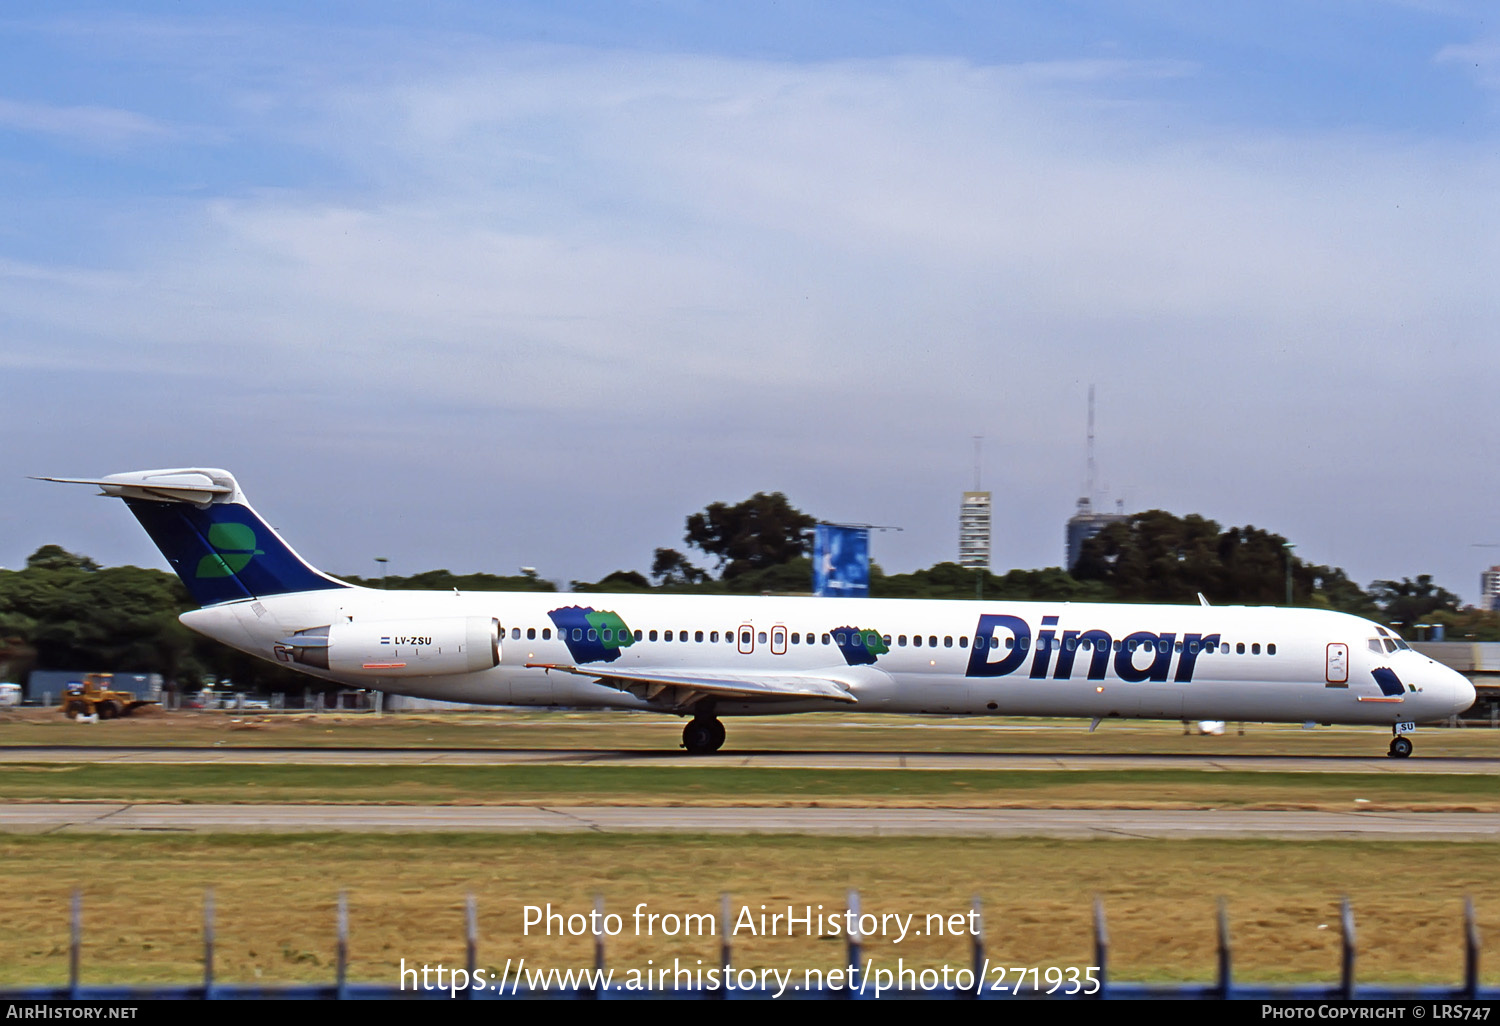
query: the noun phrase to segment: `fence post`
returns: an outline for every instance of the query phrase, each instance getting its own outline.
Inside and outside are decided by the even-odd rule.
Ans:
[[[844,996],[849,999],[856,995],[858,988],[856,983],[862,964],[862,939],[859,926],[860,910],[860,900],[859,893],[855,888],[848,891],[847,907],[850,914],[847,945],[848,965],[850,970]]]
[[[1095,996],[1102,999],[1106,996],[1108,972],[1108,955],[1109,943],[1103,903],[1101,898],[1096,894],[1094,904],[1094,923],[1095,961],[1099,976],[1099,986]]]
[[[1472,896],[1466,896],[1465,903],[1465,973],[1464,988],[1465,996],[1472,1000],[1477,999],[1479,979],[1480,939]]]
[[[1347,894],[1341,901],[1341,981],[1340,988],[1342,999],[1347,1000],[1353,999],[1355,984],[1356,935],[1351,906]]]
[[[605,969],[606,957],[604,923],[604,899],[602,894],[596,894],[594,905],[594,965],[596,972],[596,979],[602,979]],[[598,988],[590,987],[587,995],[596,999],[601,996]]]
[[[1232,953],[1227,914],[1227,903],[1221,895],[1217,902],[1217,941],[1218,995],[1220,999],[1228,1000],[1232,987]]]
[[[213,887],[207,887],[205,891],[203,913],[204,945],[204,968],[203,997],[206,999],[212,996],[214,976],[215,924],[215,908]]]
[[[727,998],[732,961],[732,926],[730,912],[730,897],[728,892],[721,892],[720,925],[720,964],[723,974],[716,996],[721,999]]]
[[[988,964],[985,954],[985,937],[981,898],[976,893],[972,900],[973,920],[971,934],[971,961],[974,978],[974,986],[970,997],[979,998],[983,992],[984,977]]]
[[[336,929],[337,933],[336,946],[336,998],[343,1000],[346,996],[348,933],[347,892],[341,889],[338,895]]]
[[[78,996],[82,919],[81,914],[81,891],[76,888],[72,891],[70,915],[69,978],[69,997],[75,1001]]]
[[[473,892],[468,892],[466,899],[465,932],[466,961],[467,977],[470,985],[466,990],[465,998],[472,998],[474,990],[473,986],[477,965],[477,903]]]

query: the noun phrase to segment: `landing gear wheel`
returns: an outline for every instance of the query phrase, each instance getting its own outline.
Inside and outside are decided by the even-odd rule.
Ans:
[[[714,718],[694,718],[685,725],[682,737],[682,746],[691,754],[707,754],[717,751],[725,740],[726,732],[721,722]]]
[[[1392,739],[1388,753],[1389,757],[1396,758],[1406,758],[1410,756],[1413,750],[1413,744],[1408,738],[1399,736]]]

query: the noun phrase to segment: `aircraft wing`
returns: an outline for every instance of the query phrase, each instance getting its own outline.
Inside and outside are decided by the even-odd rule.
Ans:
[[[627,669],[615,670],[608,668],[545,663],[527,663],[527,667],[559,671],[595,679],[598,683],[635,694],[649,701],[665,697],[672,706],[687,706],[705,696],[742,700],[781,701],[803,699],[819,699],[854,704],[859,700],[848,690],[847,683],[830,676],[723,673],[718,671]],[[670,689],[677,689],[675,694],[662,695]]]

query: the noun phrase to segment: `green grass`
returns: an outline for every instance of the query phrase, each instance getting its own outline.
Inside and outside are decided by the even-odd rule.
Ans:
[[[161,712],[95,724],[69,722],[56,710],[28,709],[0,714],[0,747],[32,745],[359,748],[574,749],[678,752],[683,719],[665,714],[600,711],[581,712],[503,709],[482,712],[375,716],[359,714],[239,714],[224,712]],[[1385,756],[1389,729],[1342,727],[1303,730],[1296,724],[1249,724],[1217,737],[1184,734],[1181,724],[1157,721],[1108,721],[1091,734],[1086,720],[937,716],[887,716],[853,712],[726,718],[726,754],[759,751],[845,751],[1217,755]],[[1416,756],[1500,756],[1500,730],[1423,728],[1416,735]]]
[[[478,766],[384,765],[352,766],[284,765],[45,763],[0,765],[0,801],[156,801],[202,803],[245,803],[674,804],[885,804],[935,806],[1144,806],[1332,809],[1369,808],[1500,810],[1500,793],[1492,776],[1479,774],[1400,774],[1203,771],[1192,769],[1070,770],[935,770],[743,768],[688,761],[676,767],[489,765]]]

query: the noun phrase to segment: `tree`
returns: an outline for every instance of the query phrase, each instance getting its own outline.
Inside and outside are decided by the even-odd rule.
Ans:
[[[1181,517],[1155,509],[1110,525],[1096,536],[1085,541],[1073,577],[1085,581],[1096,581],[1109,586],[1116,601],[1194,602],[1200,593],[1215,603],[1280,604],[1285,602],[1289,559],[1294,604],[1313,605],[1368,616],[1377,612],[1370,600],[1340,569],[1305,563],[1292,555],[1284,537],[1252,526],[1221,529],[1217,523],[1197,515]]]
[[[817,520],[791,506],[783,494],[758,492],[747,500],[732,506],[717,502],[687,518],[685,541],[716,559],[722,578],[727,581],[748,572],[783,564],[810,553],[812,532]]]
[[[534,572],[510,576],[485,573],[456,574],[445,569],[421,572],[407,577],[393,576],[374,578],[345,575],[340,578],[350,583],[376,589],[397,590],[425,590],[470,592],[485,591],[512,591],[553,592],[557,590],[553,582],[541,579]]]
[[[1225,558],[1233,560],[1237,539],[1221,533],[1217,523],[1194,514],[1181,518],[1161,510],[1151,510],[1109,525],[1101,533],[1085,541],[1072,575],[1077,579],[1098,581],[1110,587],[1118,599],[1126,601],[1194,602],[1198,592],[1215,595],[1221,602],[1238,600],[1223,594],[1239,586],[1226,581]]]
[[[1416,634],[1412,629],[1416,623],[1425,622],[1438,611],[1455,614],[1459,611],[1459,601],[1456,595],[1434,584],[1431,575],[1423,574],[1412,580],[1404,577],[1400,582],[1386,580],[1374,581],[1370,587],[1371,596],[1386,621],[1399,627],[1404,635],[1415,638]]]
[[[708,576],[707,572],[693,564],[680,552],[671,548],[656,548],[654,555],[650,576],[658,587],[677,587],[701,584]]]
[[[27,568],[46,570],[71,569],[93,572],[100,570],[99,565],[89,557],[72,553],[55,544],[49,544],[41,547],[27,559]]]
[[[571,581],[572,592],[625,592],[650,591],[651,583],[637,571],[615,570],[597,582]]]

